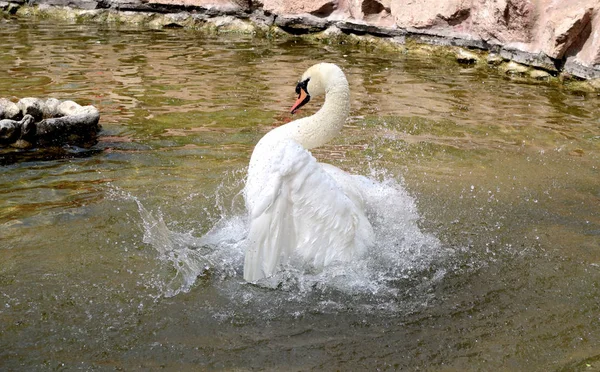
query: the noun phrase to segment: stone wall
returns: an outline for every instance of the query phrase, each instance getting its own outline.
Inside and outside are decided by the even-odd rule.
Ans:
[[[275,26],[292,33],[305,33],[321,31],[330,28],[336,28],[348,33],[368,33],[378,36],[394,38],[401,42],[408,37],[420,42],[445,45],[452,45],[489,50],[499,54],[504,58],[553,72],[566,72],[583,79],[600,79],[600,0],[28,0],[27,5],[64,6],[92,11],[107,10],[176,14],[187,13],[197,17],[233,17],[268,26]],[[9,11],[25,3],[25,0],[0,0],[0,8]]]

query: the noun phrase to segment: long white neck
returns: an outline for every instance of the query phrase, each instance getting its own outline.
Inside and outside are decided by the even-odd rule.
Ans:
[[[343,75],[335,78],[326,88],[325,97],[325,101],[321,109],[311,116],[299,119],[277,128],[270,133],[280,139],[293,139],[307,149],[322,146],[337,136],[341,130],[349,114],[350,108],[350,95],[347,81]]]

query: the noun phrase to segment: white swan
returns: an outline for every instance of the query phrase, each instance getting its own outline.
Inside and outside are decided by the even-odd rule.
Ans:
[[[248,246],[245,254],[244,279],[252,283],[272,275],[283,265],[307,265],[318,269],[334,262],[350,261],[362,255],[373,243],[373,230],[365,214],[363,198],[355,177],[331,165],[317,162],[308,150],[326,143],[338,135],[349,113],[350,97],[348,83],[344,74],[338,66],[328,63],[321,63],[308,68],[295,89],[299,97],[291,110],[292,114],[315,96],[325,94],[325,101],[322,108],[315,114],[273,129],[260,140],[252,153],[244,195],[250,219]]]

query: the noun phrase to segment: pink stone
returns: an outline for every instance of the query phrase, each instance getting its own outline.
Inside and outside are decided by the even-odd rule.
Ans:
[[[461,22],[470,16],[471,2],[467,0],[449,0],[445,1],[429,0],[391,0],[390,9],[393,16],[398,26],[406,28],[425,28],[434,26],[438,27],[443,26],[452,26]]]
[[[338,10],[340,1],[336,0],[308,0],[304,1],[300,0],[262,0],[261,2],[264,10],[276,14],[302,14],[306,13],[318,16],[326,17]]]
[[[600,9],[597,9],[590,23],[590,34],[585,42],[582,46],[580,51],[576,55],[576,60],[580,63],[586,66],[600,65]]]
[[[561,59],[572,46],[579,47],[589,35],[590,24],[593,8],[586,6],[589,1],[568,1],[570,2],[560,3],[547,9],[544,19],[545,23],[542,28],[540,36],[540,49],[547,55],[553,58]]]
[[[354,1],[349,4],[349,12],[354,19],[363,21],[368,24],[379,27],[389,28],[395,26],[395,21],[391,14],[391,0],[362,0],[360,1]]]
[[[502,44],[508,42],[530,42],[533,37],[532,29],[535,25],[538,13],[535,4],[530,0],[497,0],[493,1],[481,0],[475,0],[473,3],[472,15],[473,21],[473,32],[480,35],[483,39],[495,41]]]

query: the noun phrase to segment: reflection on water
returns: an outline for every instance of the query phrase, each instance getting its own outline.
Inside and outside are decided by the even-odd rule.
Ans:
[[[227,35],[214,37],[183,30],[154,31],[101,25],[70,25],[0,19],[0,89],[2,97],[55,97],[97,106],[101,110],[102,137],[82,158],[74,148],[52,160],[31,155],[17,163],[4,159],[0,179],[0,364],[7,369],[280,369],[585,370],[600,369],[600,212],[600,103],[598,95],[572,93],[557,85],[516,83],[485,67],[463,67],[441,58],[365,49],[351,45],[327,46],[294,39],[269,40]],[[335,144],[313,151],[317,158],[376,181],[369,198],[375,206],[378,246],[365,261],[319,273],[284,271],[270,289],[244,283],[240,275],[245,231],[244,204],[239,194],[252,147],[272,126],[292,120],[287,111],[293,101],[295,81],[306,68],[321,59],[338,63],[347,73],[352,90],[352,118]],[[304,116],[320,104],[311,103]]]

